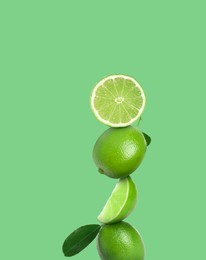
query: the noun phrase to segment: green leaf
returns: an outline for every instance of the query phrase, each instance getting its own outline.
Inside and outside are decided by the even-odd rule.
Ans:
[[[65,256],[69,257],[79,253],[81,251],[91,243],[97,235],[101,227],[101,225],[93,224],[91,225],[86,225],[79,228],[72,232],[64,241],[62,249]]]
[[[151,142],[151,137],[145,133],[143,131],[143,134],[145,138],[147,145],[148,147]]]

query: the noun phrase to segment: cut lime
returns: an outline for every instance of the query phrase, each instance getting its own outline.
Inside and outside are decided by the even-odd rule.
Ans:
[[[131,178],[132,177],[126,177],[128,178],[120,179],[119,181],[116,185],[112,193],[102,211],[98,217],[98,219],[100,222],[105,224],[110,223],[115,223],[120,221],[127,217],[132,211],[134,208],[136,204],[137,198],[137,191],[134,183]]]
[[[144,109],[146,99],[143,90],[137,81],[132,78],[128,76],[122,75],[112,75],[101,80],[95,87],[92,93],[91,100],[91,106],[94,113],[98,120],[103,123],[112,127],[122,127],[127,126],[131,124],[140,117]]]

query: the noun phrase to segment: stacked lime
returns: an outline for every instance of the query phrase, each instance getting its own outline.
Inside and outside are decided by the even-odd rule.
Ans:
[[[98,219],[103,225],[99,234],[97,246],[101,260],[123,260],[127,259],[134,260],[144,260],[144,247],[140,234],[130,225],[122,221],[132,212],[136,205],[137,197],[137,190],[135,185],[130,176],[140,165],[144,157],[146,151],[147,145],[144,134],[136,127],[130,125],[141,117],[146,102],[144,91],[137,81],[128,76],[122,75],[112,75],[101,80],[94,88],[91,97],[91,107],[97,119],[110,127],[99,137],[94,146],[93,153],[93,158],[95,163],[98,168],[99,172],[111,178],[115,178],[120,179],[98,217]]]
[[[110,128],[105,131],[98,139],[95,144],[93,151],[93,157],[94,161],[98,168],[100,173],[104,174],[112,178],[123,178],[134,172],[138,167],[141,163],[144,157],[146,150],[147,145],[144,137],[142,133],[136,128],[131,126],[119,128]]]
[[[114,223],[118,222],[127,217],[134,208],[136,204],[137,196],[137,191],[134,183],[130,177],[126,177],[128,178],[121,179],[117,184],[99,216],[98,215],[98,220],[102,223]]]
[[[97,248],[101,259],[110,260],[144,260],[144,245],[141,236],[138,231],[129,224],[122,221],[112,225],[104,225],[100,232],[98,236],[97,243]]]
[[[107,125],[114,127],[124,127],[130,125],[140,117],[144,109],[146,100],[143,90],[137,81],[130,77],[123,75],[112,75],[101,80],[95,87],[92,93],[91,100],[91,106],[94,113],[98,120]]]

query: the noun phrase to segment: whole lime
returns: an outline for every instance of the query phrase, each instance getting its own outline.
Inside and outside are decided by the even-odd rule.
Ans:
[[[110,128],[103,133],[98,139],[95,144],[93,151],[93,158],[95,163],[99,169],[99,172],[104,174],[112,178],[123,178],[135,171],[142,161],[144,157],[146,150],[147,145],[143,134],[138,129],[131,126],[121,128]]]
[[[141,237],[139,233],[131,225],[123,221],[115,224],[104,225],[100,231],[97,240],[97,247],[101,260],[144,260],[144,245]]]

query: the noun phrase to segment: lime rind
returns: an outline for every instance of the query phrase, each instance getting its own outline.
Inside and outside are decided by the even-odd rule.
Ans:
[[[112,127],[124,127],[130,125],[140,117],[143,112],[146,102],[146,98],[143,90],[139,83],[131,77],[123,75],[112,75],[101,80],[95,87],[92,93],[91,98],[91,107],[97,119],[101,122]],[[121,98],[123,98],[125,102],[122,102]]]

